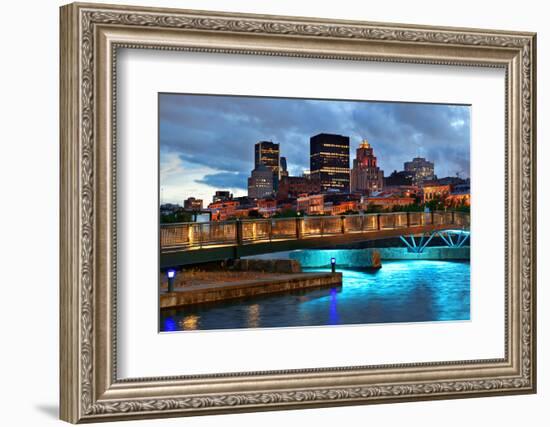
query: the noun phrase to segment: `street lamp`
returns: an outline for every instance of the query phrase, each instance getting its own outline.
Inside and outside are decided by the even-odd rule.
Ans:
[[[331,269],[332,273],[335,273],[336,271],[336,260],[333,256],[331,259]]]
[[[168,287],[168,292],[174,292],[174,284],[176,273],[177,272],[173,269],[169,269],[168,271],[167,269]]]

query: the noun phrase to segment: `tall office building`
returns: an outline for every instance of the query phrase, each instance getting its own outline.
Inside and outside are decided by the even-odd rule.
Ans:
[[[356,150],[356,157],[353,161],[353,167],[351,173],[351,191],[370,194],[374,191],[378,191],[382,189],[383,185],[383,173],[377,165],[377,160],[372,147],[365,139]]]
[[[311,177],[320,180],[321,192],[342,192],[349,193],[350,187],[349,136],[321,133],[310,138],[310,171]]]
[[[288,177],[289,175],[287,168],[287,161],[286,157],[281,156],[280,159],[280,178],[284,177]]]
[[[280,177],[281,166],[280,168],[280,148],[278,143],[274,143],[271,141],[261,141],[255,144],[255,148],[254,157],[255,161],[254,165],[256,169],[260,165],[264,165],[273,171],[273,184],[276,191]]]
[[[425,158],[417,157],[412,159],[412,161],[404,163],[404,170],[413,174],[413,185],[420,185],[422,182],[436,179],[434,172],[434,163],[426,160]]]
[[[248,179],[248,198],[259,199],[274,196],[274,175],[272,170],[265,165],[259,164],[251,173],[251,175]]]

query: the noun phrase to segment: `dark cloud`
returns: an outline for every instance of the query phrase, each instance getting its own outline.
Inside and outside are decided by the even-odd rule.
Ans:
[[[215,188],[222,189],[247,189],[247,174],[242,173],[222,172],[220,173],[212,174],[208,174],[203,177],[203,179],[195,180],[196,182],[208,185]]]
[[[352,158],[361,139],[367,138],[374,147],[380,165],[387,175],[395,169],[402,170],[404,162],[418,155],[435,162],[436,174],[441,177],[458,173],[465,177],[469,176],[470,160],[470,108],[466,106],[431,104],[350,101],[333,101],[248,97],[196,95],[162,94],[160,98],[160,150],[167,153],[177,153],[183,160],[206,166],[220,172],[205,177],[201,182],[217,187],[225,179],[230,180],[237,188],[246,188],[246,178],[253,167],[253,147],[258,140],[272,140],[281,144],[281,154],[287,158],[292,173],[309,168],[309,137],[321,132],[336,133],[350,136]],[[223,185],[229,187],[226,180]]]

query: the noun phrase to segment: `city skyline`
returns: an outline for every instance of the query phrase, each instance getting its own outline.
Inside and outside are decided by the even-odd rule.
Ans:
[[[300,176],[309,166],[310,137],[320,133],[336,133],[350,137],[350,160],[355,159],[355,150],[366,137],[376,149],[379,165],[387,177],[393,170],[402,170],[404,163],[418,156],[425,157],[436,164],[436,174],[441,177],[459,175],[464,178],[469,177],[470,107],[461,105],[419,104],[363,101],[311,100],[297,99],[174,94],[160,94],[159,101],[161,203],[182,203],[183,199],[192,196],[207,200],[211,198],[215,190],[229,190],[237,196],[246,195],[248,178],[254,166],[254,145],[260,141],[272,141],[280,145],[281,156],[287,157],[289,175]]]

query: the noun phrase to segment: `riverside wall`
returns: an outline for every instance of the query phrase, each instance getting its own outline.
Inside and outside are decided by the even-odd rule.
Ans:
[[[400,260],[455,260],[457,261],[470,259],[470,247],[452,248],[446,247],[426,247],[422,253],[409,252],[408,248],[404,247],[384,248],[346,249],[331,249],[294,251],[288,253],[289,258],[298,261],[303,268],[311,268],[330,267],[330,262],[331,258],[335,258],[337,267],[372,267],[376,268],[381,266],[377,259],[377,253],[383,266],[383,261]]]
[[[185,289],[179,289],[173,292],[168,292],[160,294],[160,308],[167,308],[223,301],[234,299],[253,297],[261,295],[280,293],[305,289],[310,290],[342,286],[342,273],[300,273],[292,274],[274,275],[268,278],[253,280],[245,280],[241,282],[233,283],[205,285],[200,285]]]

